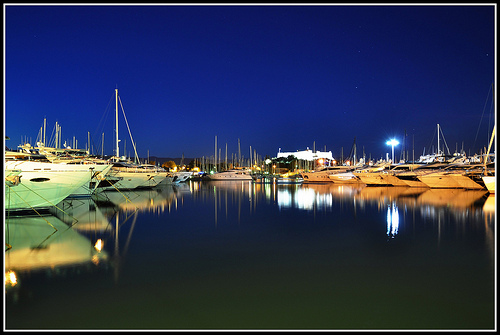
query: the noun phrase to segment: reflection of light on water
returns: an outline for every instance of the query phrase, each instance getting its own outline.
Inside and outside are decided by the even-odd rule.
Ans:
[[[321,194],[310,188],[297,188],[294,193],[289,189],[279,189],[277,192],[277,201],[279,208],[290,208],[294,207],[299,209],[308,210],[312,210],[316,207],[317,208],[325,207],[323,208],[332,207],[333,197],[331,193],[325,194]]]
[[[315,199],[316,197],[316,193],[314,190],[310,189],[299,189],[295,194],[294,204],[295,204],[297,208],[301,209],[310,210],[314,208]]]
[[[14,286],[17,284],[17,277],[15,272],[11,270],[6,273],[5,274],[5,285],[6,287],[10,285],[11,286],[13,287]]]
[[[387,236],[394,238],[398,233],[399,223],[399,213],[398,208],[395,202],[392,202],[392,208],[390,204],[388,207],[387,212]]]
[[[286,190],[278,190],[277,193],[278,197],[277,198],[278,205],[281,210],[282,207],[286,208],[288,208],[292,207],[292,196],[290,191]]]
[[[101,252],[103,246],[103,242],[102,239],[98,239],[95,244],[94,247],[98,252]]]

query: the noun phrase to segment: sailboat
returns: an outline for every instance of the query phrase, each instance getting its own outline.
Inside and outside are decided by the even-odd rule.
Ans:
[[[96,175],[105,174],[110,165],[75,164],[61,164],[53,163],[36,155],[31,155],[27,153],[23,153],[6,151],[5,154],[5,210],[26,210],[36,208],[47,208],[56,205],[70,195],[76,192],[93,180]]]
[[[437,152],[435,153],[425,155],[425,153],[421,155],[418,162],[421,163],[445,162],[449,161],[454,160],[457,158],[452,155],[451,155],[448,147],[445,140],[444,135],[439,124],[437,124]],[[441,135],[447,150],[448,154],[445,154],[444,150],[441,150],[440,143],[440,139]]]
[[[113,166],[104,179],[98,184],[97,189],[101,191],[104,190],[115,190],[145,188],[151,188],[157,185],[167,177],[168,171],[150,164],[139,164],[128,161],[123,158],[120,158],[118,124],[118,102],[119,98],[118,93],[118,89],[115,89],[115,101],[116,106],[115,111],[116,115],[116,140],[115,156],[113,159]],[[136,159],[138,158],[136,148],[132,136],[130,135],[135,153]],[[125,119],[128,128],[128,123],[125,117]]]

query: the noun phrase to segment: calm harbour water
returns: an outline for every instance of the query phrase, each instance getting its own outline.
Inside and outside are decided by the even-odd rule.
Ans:
[[[207,182],[203,181],[134,192],[106,192],[107,198],[65,200],[49,215],[16,217],[6,214],[5,241],[13,247],[5,253],[5,271],[15,270],[17,285],[5,285],[5,329],[333,329],[458,329],[496,329],[496,234],[495,197],[484,191],[475,191],[352,186],[329,184],[278,185],[247,182]],[[100,238],[104,248],[99,253],[94,246]]]

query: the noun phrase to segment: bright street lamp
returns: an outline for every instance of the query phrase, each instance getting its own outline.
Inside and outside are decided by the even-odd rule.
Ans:
[[[399,143],[396,139],[392,139],[386,142],[387,145],[391,145],[392,147],[392,162],[394,165],[394,146],[398,145]]]

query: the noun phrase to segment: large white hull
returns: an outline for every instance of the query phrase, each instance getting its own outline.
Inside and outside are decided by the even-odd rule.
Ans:
[[[73,164],[70,165],[31,161],[5,161],[5,174],[8,175],[13,171],[20,170],[19,176],[20,180],[19,184],[11,186],[6,183],[5,188],[5,210],[20,210],[24,209],[48,207],[54,206],[76,191],[85,184],[89,182],[96,171],[97,166],[92,164],[87,165]],[[103,164],[102,168],[107,167]]]
[[[172,172],[168,173],[166,178],[161,182],[162,186],[164,184],[176,184],[185,182],[189,180],[193,174],[190,172],[181,171],[179,172]]]
[[[95,172],[89,182],[85,183],[71,194],[69,195],[72,197],[81,197],[90,196],[96,189],[100,181],[104,180],[106,178],[106,174],[111,170],[112,165],[108,165],[96,164],[96,168]]]
[[[352,169],[352,167],[344,166],[337,166],[333,167],[325,168],[323,170],[308,172],[301,173],[305,183],[330,183],[334,181],[329,176],[336,174],[346,172]]]
[[[208,175],[208,178],[211,180],[252,180],[252,175],[245,171],[235,170],[237,171],[227,171],[216,173],[212,175]]]
[[[350,172],[344,172],[340,173],[332,174],[328,176],[330,180],[334,183],[347,184],[358,183],[362,183],[359,178],[358,179],[354,173],[349,171]]]
[[[484,189],[484,187],[476,182],[472,179],[465,173],[462,173],[458,172],[456,173],[450,173],[449,176],[455,180],[461,187],[461,188],[470,189]]]
[[[106,176],[106,180],[104,180],[99,184],[97,188],[99,191],[110,190],[127,190],[139,188],[151,188],[156,186],[164,180],[167,176],[168,172],[157,171],[137,168],[138,169],[130,168],[125,169],[123,168],[118,168],[112,167]]]
[[[451,176],[448,172],[435,172],[419,176],[419,180],[431,188],[462,188],[462,186],[458,183],[456,179]]]
[[[420,174],[415,173],[417,172],[412,171],[408,171],[406,172],[402,172],[396,175],[397,178],[404,183],[411,187],[418,187],[423,188],[421,187],[427,188],[428,186],[419,179],[418,178]]]
[[[358,172],[355,174],[361,181],[363,183],[367,185],[376,185],[380,186],[384,185],[388,185],[386,181],[387,180],[383,180],[382,173],[378,171],[376,172]]]
[[[495,176],[482,176],[482,179],[487,189],[490,193],[495,193]]]

